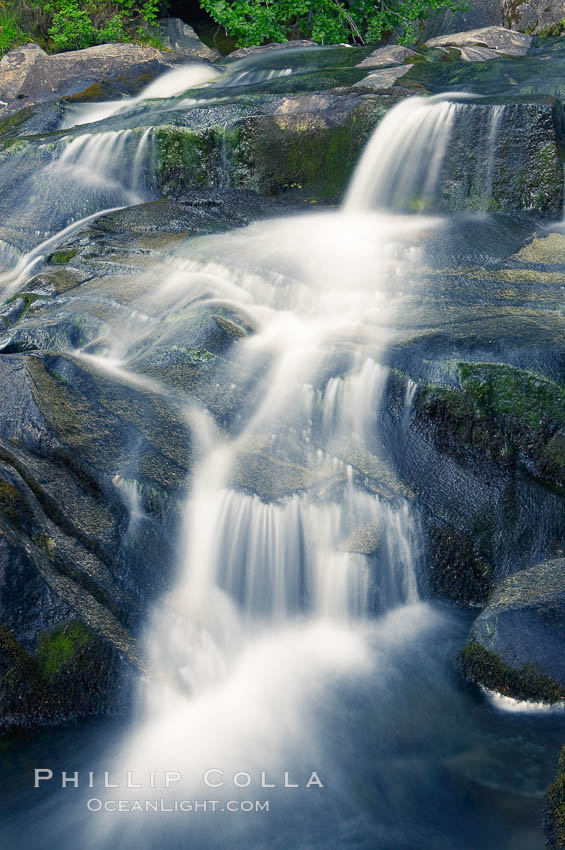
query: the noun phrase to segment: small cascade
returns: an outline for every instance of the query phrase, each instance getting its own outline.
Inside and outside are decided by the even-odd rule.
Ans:
[[[73,127],[97,122],[119,115],[125,115],[151,100],[161,100],[171,98],[181,94],[193,88],[200,87],[216,80],[221,72],[205,63],[192,63],[172,70],[160,76],[143,89],[137,96],[133,97],[87,104],[73,105],[69,107],[61,124],[61,129],[67,129]]]
[[[49,250],[54,248],[59,241],[90,221],[107,212],[146,201],[155,196],[153,183],[154,165],[153,133],[150,128],[144,131],[124,130],[79,135],[73,138],[66,138],[51,146],[44,145],[40,150],[47,162],[34,173],[6,189],[2,227],[18,234],[21,244],[29,249],[21,251],[17,264],[9,271],[0,276],[0,284],[5,284],[12,289],[22,284],[28,274],[37,267]],[[10,252],[5,247],[1,256],[10,258]],[[0,164],[0,177],[9,164]]]
[[[432,208],[436,199],[441,170],[461,104],[448,100],[443,96],[430,98],[414,97],[404,101],[388,113],[379,125],[358,165],[344,203],[345,209],[351,211],[359,210],[384,209],[399,211],[415,211]]]
[[[405,436],[409,427],[413,409],[413,405],[418,385],[416,382],[409,378],[407,382],[401,419],[401,427],[403,436]]]
[[[484,105],[468,96],[460,94],[444,94],[431,97],[413,97],[402,102],[389,112],[376,129],[357,167],[344,203],[345,209],[350,212],[375,209],[399,212],[423,212],[457,209],[489,210],[493,197],[498,141],[506,107],[499,105]]]
[[[500,130],[504,116],[505,109],[505,105],[495,105],[490,111],[490,120],[487,132],[487,155],[485,175],[484,197],[488,208],[488,204],[493,195],[494,176],[497,153],[497,147]]]

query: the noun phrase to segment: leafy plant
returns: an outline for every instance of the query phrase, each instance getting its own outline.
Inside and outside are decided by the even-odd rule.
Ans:
[[[376,3],[372,0],[259,0],[201,0],[201,5],[221,27],[237,39],[237,46],[241,47],[261,44],[267,41],[285,41],[291,38],[308,37],[322,44],[336,43],[353,41],[358,43],[375,42],[393,30],[399,30],[401,43],[412,43],[417,37],[420,21],[444,9],[460,10],[468,6],[463,0],[384,0]]]
[[[26,40],[25,34],[19,25],[17,18],[14,13],[6,9],[4,4],[0,1],[0,56],[9,50]]]
[[[159,0],[146,0],[140,6],[133,0],[92,0],[79,6],[78,0],[51,0],[46,6],[55,12],[48,34],[59,50],[78,49],[94,44],[109,42],[124,42],[131,36],[127,28],[138,22],[138,36],[147,37],[143,23],[153,25],[158,17],[159,7]]]
[[[52,25],[48,32],[53,41],[59,50],[79,49],[87,47],[95,42],[93,24],[87,12],[80,9],[76,0],[61,0],[58,10],[53,18]]]

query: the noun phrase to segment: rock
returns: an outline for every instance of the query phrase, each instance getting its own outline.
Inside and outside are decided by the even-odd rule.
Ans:
[[[460,57],[463,61],[478,62],[486,61],[500,57],[497,51],[490,48],[476,47],[468,47],[462,46],[458,48],[460,55]]]
[[[178,127],[162,127],[156,133],[159,143],[158,174],[161,192],[173,196],[203,185],[219,186],[226,185],[253,190],[268,196],[285,194],[299,195],[309,200],[340,200],[359,155],[376,124],[388,107],[388,103],[375,99],[362,99],[356,95],[342,95],[329,92],[270,100],[251,109],[246,117],[236,117],[228,122],[224,111],[218,124],[209,119],[206,129],[195,130]]]
[[[4,653],[0,678],[0,727],[59,722],[74,716],[126,709],[126,693],[143,661],[135,636],[147,604],[160,592],[173,556],[168,542],[190,463],[190,435],[178,412],[160,397],[128,386],[61,354],[2,357],[1,378],[3,403],[0,420],[0,656]],[[48,638],[68,647],[68,628],[89,635],[88,662],[78,652],[77,667],[54,668],[48,658],[43,673],[39,669]],[[27,670],[40,702],[30,693],[28,712],[17,712],[18,683]],[[141,515],[132,526],[124,480],[139,488]],[[57,687],[44,683],[56,677]]]
[[[270,43],[265,45],[240,48],[229,54],[229,60],[238,59],[250,56],[259,55],[268,52],[290,49],[295,49],[313,47],[320,47],[317,43],[310,40],[303,39],[299,40],[295,40],[279,43]]]
[[[462,660],[466,673],[473,681],[499,693],[519,699],[550,701],[565,700],[565,559],[560,558],[536,565],[506,578],[496,586],[485,608],[473,625],[468,642],[462,652]]]
[[[179,18],[164,18],[157,21],[159,36],[165,49],[171,50],[177,54],[183,54],[193,58],[199,58],[212,61],[221,58],[221,54],[217,49],[209,47],[200,40],[194,29]]]
[[[565,846],[565,747],[563,747],[559,758],[557,775],[554,781],[547,790],[544,809],[544,828],[547,850],[563,850]]]
[[[24,108],[48,100],[77,94],[89,88],[113,84],[114,88],[106,94],[134,93],[154,77],[172,67],[176,63],[187,60],[188,55],[163,52],[154,48],[128,44],[110,44],[95,46],[82,50],[48,56],[37,44],[30,44],[9,52],[0,60],[0,99],[8,104],[0,110],[0,119]],[[95,90],[91,94],[95,100]]]
[[[352,86],[356,89],[376,91],[386,91],[394,87],[399,79],[407,74],[413,65],[403,65],[375,71]]]
[[[388,46],[374,50],[368,57],[356,65],[356,67],[369,67],[392,66],[397,66],[402,63],[408,63],[411,59],[413,62],[416,58],[421,57],[421,54],[407,47],[399,45],[388,45]]]
[[[424,46],[429,48],[454,46],[455,47],[474,47],[489,48],[505,55],[521,56],[527,54],[533,38],[528,35],[511,31],[502,27],[492,26],[478,29],[441,36],[427,40]]]
[[[562,0],[531,0],[525,3],[520,0],[502,0],[502,8],[504,23],[516,30],[543,35],[556,35],[563,30],[563,21],[565,17],[565,12]]]
[[[516,5],[509,3],[506,6],[508,13],[512,18],[512,22],[513,28],[522,31],[532,32],[536,29],[538,22],[538,15],[536,9],[529,3],[523,3]]]
[[[557,34],[564,18],[563,0],[530,0],[526,3],[521,0],[474,0],[466,11],[460,12],[447,11],[427,19],[424,24],[423,37],[428,38],[448,33],[454,33],[488,27],[507,27],[513,30],[542,35]]]
[[[504,24],[502,6],[502,0],[473,0],[464,11],[458,12],[448,10],[430,17],[423,23],[422,40],[436,36],[492,26],[499,27]]]

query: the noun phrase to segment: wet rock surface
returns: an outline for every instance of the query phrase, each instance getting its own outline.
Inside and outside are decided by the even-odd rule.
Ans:
[[[466,47],[487,48],[508,55],[521,56],[527,54],[532,42],[532,36],[525,34],[511,31],[502,27],[487,27],[479,29],[461,32],[441,36],[428,40],[424,46],[429,47]]]
[[[514,574],[496,585],[485,608],[473,625],[468,642],[462,652],[462,661],[467,674],[476,682],[504,694],[519,699],[553,701],[565,700],[565,685],[563,609],[565,602],[565,561],[561,558],[545,562]]]
[[[214,103],[197,89],[164,106],[152,104],[110,121],[106,128],[138,143],[143,131],[156,126],[152,192],[166,196],[102,216],[49,248],[39,269],[0,306],[0,620],[1,704],[5,726],[55,722],[77,715],[125,710],[136,672],[145,665],[136,639],[151,603],[168,585],[175,555],[172,544],[195,455],[189,408],[191,400],[207,407],[219,432],[238,427],[256,377],[237,364],[237,345],[255,332],[254,323],[228,299],[212,305],[189,300],[175,304],[165,326],[150,322],[156,265],[167,274],[185,242],[280,215],[308,213],[314,204],[339,203],[361,149],[384,114],[401,97],[432,92],[449,76],[463,89],[470,79],[499,74],[528,88],[527,59],[500,59],[500,52],[524,51],[531,40],[490,31],[429,45],[416,55],[408,49],[317,51],[327,64],[312,72],[307,53],[299,72],[268,78],[252,65],[247,76],[218,87]],[[488,604],[482,622],[491,623],[491,605],[508,639],[503,648],[472,639],[484,648],[471,658],[470,676],[489,651],[500,654],[493,688],[510,666],[537,662],[524,634],[523,653],[511,656],[514,622],[551,623],[552,596],[532,597],[535,617],[525,602],[502,609],[495,600],[506,574],[525,575],[532,564],[549,561],[557,576],[564,533],[565,427],[563,304],[565,237],[560,229],[541,226],[538,216],[556,216],[562,207],[563,110],[559,99],[529,95],[464,106],[442,178],[444,209],[475,211],[479,217],[457,216],[443,229],[431,223],[418,249],[426,259],[420,277],[406,285],[403,315],[385,355],[389,372],[383,427],[395,449],[391,461],[346,439],[314,465],[304,451],[278,452],[265,434],[247,446],[230,482],[236,489],[269,503],[311,490],[323,494],[343,486],[348,475],[389,504],[412,499],[420,512],[429,572],[421,578],[431,595],[473,606]],[[56,128],[66,105],[53,102],[23,111],[0,124],[5,192],[19,192],[33,152],[38,171],[63,142]],[[130,356],[127,373],[101,362],[126,335],[140,308],[147,308],[148,332]],[[364,524],[343,544],[346,550],[371,559],[382,544],[381,528]],[[14,251],[28,248],[35,231],[24,213],[3,225],[0,236]],[[485,184],[485,127],[501,114],[491,185]],[[279,73],[302,48],[293,42],[291,52],[270,48]],[[31,48],[22,61],[30,80],[44,59]],[[123,147],[123,162],[131,162],[136,148]],[[416,386],[408,408],[405,399],[410,380]],[[560,682],[558,672],[544,667],[543,675]],[[414,212],[430,212],[417,198]]]

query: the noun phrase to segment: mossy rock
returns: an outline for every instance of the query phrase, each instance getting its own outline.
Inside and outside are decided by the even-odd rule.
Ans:
[[[50,256],[49,259],[50,262],[56,265],[64,265],[70,262],[70,260],[74,258],[78,252],[77,248],[72,248],[67,250],[61,250],[57,251]]]
[[[192,130],[176,127],[161,127],[155,134],[160,148],[157,172],[160,189],[166,195],[177,195],[200,186],[228,186],[255,191],[264,196],[277,196],[287,193],[312,200],[337,201],[342,197],[360,153],[375,126],[385,113],[387,107],[378,101],[338,100],[338,112],[330,118],[329,100],[321,95],[312,95],[307,102],[300,99],[284,101],[279,110],[270,115],[256,115],[236,120],[224,125]]]
[[[558,764],[558,770],[556,778],[547,790],[544,809],[544,827],[547,843],[547,850],[565,850],[565,747],[562,748]]]
[[[53,680],[64,670],[76,665],[81,650],[85,648],[94,638],[93,632],[82,621],[76,620],[56,627],[50,631],[39,635],[36,659],[39,668],[43,676],[49,681]]]
[[[75,718],[100,714],[110,711],[124,711],[131,700],[133,679],[114,648],[100,638],[80,620],[69,620],[40,635],[37,650],[34,654],[23,648],[12,632],[0,625],[0,729],[5,730],[63,723]]]
[[[553,485],[565,486],[565,389],[559,384],[533,372],[505,364],[460,362],[455,364],[454,370],[459,386],[423,384],[417,400],[417,413],[420,418],[434,424],[437,443],[464,463],[470,462],[469,449],[482,451],[489,458],[504,467],[515,469],[519,466],[539,479]]]
[[[496,653],[488,650],[476,641],[470,639],[460,653],[460,658],[467,677],[473,682],[503,695],[519,700],[553,703],[565,700],[565,688],[540,671],[535,664],[524,664],[517,668],[511,667]]]
[[[473,624],[469,640],[462,653],[461,658],[465,671],[471,680],[488,688],[517,699],[551,702],[565,701],[565,636],[563,632],[563,615],[565,611],[565,559],[558,558],[518,571],[499,582],[492,592],[485,608]]]

